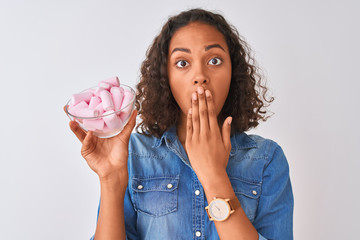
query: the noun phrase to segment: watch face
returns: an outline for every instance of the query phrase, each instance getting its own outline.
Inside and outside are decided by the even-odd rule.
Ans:
[[[230,210],[228,204],[223,200],[217,199],[213,201],[212,201],[210,205],[209,206],[209,213],[212,217],[215,220],[220,221],[226,219],[230,213]]]

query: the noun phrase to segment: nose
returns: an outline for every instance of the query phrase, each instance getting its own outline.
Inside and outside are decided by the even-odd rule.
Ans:
[[[199,81],[198,80],[194,80],[194,84],[196,85],[198,84],[202,85],[200,84],[205,84],[207,81],[208,80],[204,79]]]
[[[209,83],[209,79],[206,73],[204,68],[203,70],[203,66],[198,66],[194,69],[195,71],[193,79],[193,84],[196,85],[200,85],[207,84]]]

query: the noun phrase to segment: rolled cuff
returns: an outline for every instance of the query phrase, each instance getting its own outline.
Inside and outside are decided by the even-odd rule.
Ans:
[[[264,237],[259,233],[258,232],[259,238],[259,240],[269,240]]]

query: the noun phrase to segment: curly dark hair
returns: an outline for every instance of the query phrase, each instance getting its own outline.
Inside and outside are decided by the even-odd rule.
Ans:
[[[239,34],[235,27],[229,24],[222,15],[211,12],[201,9],[191,9],[169,18],[163,27],[160,33],[154,40],[152,44],[147,51],[146,58],[142,64],[140,81],[137,85],[136,106],[142,120],[136,127],[137,132],[148,136],[152,135],[159,137],[171,126],[177,123],[180,118],[181,110],[174,98],[171,91],[168,78],[167,65],[169,46],[170,41],[175,32],[180,28],[185,26],[193,22],[200,22],[213,26],[224,35],[230,52],[232,71],[230,87],[229,93],[222,109],[218,117],[219,124],[222,124],[226,117],[232,116],[232,132],[237,131],[243,132],[255,127],[259,124],[259,120],[266,121],[269,116],[265,116],[267,112],[266,107],[274,100],[274,98],[266,99],[267,87],[261,84],[262,74],[260,74],[260,70],[251,54],[251,49]]]

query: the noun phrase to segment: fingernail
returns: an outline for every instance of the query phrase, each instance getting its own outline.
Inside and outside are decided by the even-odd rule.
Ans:
[[[195,102],[197,99],[197,94],[196,93],[192,93],[192,98]]]
[[[189,109],[189,113],[191,116],[192,112],[192,108]]]
[[[229,125],[231,125],[232,119],[232,117],[227,121]]]
[[[202,87],[198,87],[198,92],[199,94],[203,94],[204,93],[204,89]]]
[[[205,93],[206,96],[209,97],[211,96],[211,94],[209,90],[206,90]]]

